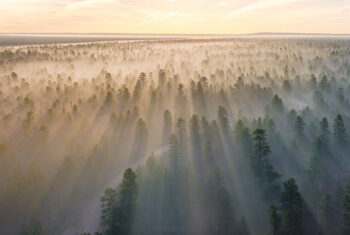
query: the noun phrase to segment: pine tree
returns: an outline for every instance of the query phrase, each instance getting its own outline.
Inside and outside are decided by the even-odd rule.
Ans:
[[[166,142],[169,137],[172,131],[172,118],[171,114],[169,110],[165,110],[163,114],[163,137]]]
[[[346,129],[344,125],[343,119],[341,115],[339,113],[335,118],[333,127],[334,129],[334,135],[335,143],[339,146],[343,147],[346,146],[347,142],[347,138]]]
[[[136,203],[136,199],[138,192],[138,186],[136,180],[136,175],[130,167],[124,172],[122,181],[119,185],[117,189],[113,189],[109,188],[105,190],[105,194],[101,198],[101,208],[102,210],[101,223],[105,230],[105,234],[109,235],[120,234],[130,234],[135,211]]]
[[[331,195],[327,193],[322,199],[320,207],[320,217],[322,229],[324,233],[324,234],[328,235],[329,234],[333,234],[334,228],[333,230],[334,223],[333,225],[334,218],[332,200],[331,202],[332,198]]]
[[[343,225],[343,234],[346,235],[350,234],[350,192],[346,192],[343,196],[342,198],[342,202],[343,206],[344,209],[342,213]]]
[[[300,116],[297,116],[294,123],[294,128],[295,136],[296,140],[300,140],[304,138],[305,137],[304,132],[305,124],[303,120]]]
[[[313,153],[310,158],[307,169],[306,170],[307,178],[310,182],[311,185],[315,186],[322,183],[324,179],[324,175],[325,176],[322,162],[319,156],[314,154]]]
[[[30,223],[28,222],[24,222],[21,227],[19,233],[21,235],[43,235],[47,234],[45,230],[40,221],[41,220],[35,219],[34,222]]]
[[[235,139],[237,142],[239,150],[241,150],[244,155],[246,155],[250,156],[252,153],[252,140],[249,128],[246,127],[241,119],[239,119],[235,125],[234,132]]]
[[[330,133],[329,128],[329,126],[327,118],[323,118],[320,123],[320,136],[323,141],[326,145],[328,145]]]
[[[290,80],[285,80],[283,83],[282,88],[286,93],[290,93],[292,89],[291,85],[289,81]]]
[[[132,151],[132,156],[131,160],[137,159],[139,157],[143,155],[147,147],[148,136],[148,132],[146,124],[143,120],[142,118],[139,118],[136,124],[135,134],[134,141],[134,147]]]
[[[339,88],[337,94],[336,93],[337,100],[339,104],[340,105],[344,105],[345,101],[344,93],[344,89],[343,88]]]
[[[313,93],[313,102],[316,107],[321,108],[323,107],[325,103],[324,104],[324,100],[322,92],[319,90],[315,90]]]
[[[169,138],[169,153],[170,165],[175,169],[177,169],[179,165],[179,144],[177,136],[175,134],[171,134]]]
[[[238,235],[250,235],[250,233],[245,217],[241,217],[237,226],[236,232],[233,234]]]
[[[271,107],[273,111],[278,113],[283,112],[283,102],[281,98],[277,95],[275,95],[272,100],[271,103]]]
[[[271,152],[270,147],[268,143],[266,138],[266,134],[264,129],[256,129],[253,133],[253,139],[254,143],[253,150],[253,154],[251,158],[254,170],[258,177],[263,177],[264,175],[264,167],[266,160],[267,162],[267,157]]]
[[[287,117],[288,124],[291,126],[293,126],[294,123],[297,115],[297,112],[293,109],[291,109],[288,114]]]
[[[294,235],[298,234],[299,235],[303,234],[302,223],[302,209],[303,207],[302,198],[298,190],[298,187],[294,178],[290,178],[290,179],[283,183],[284,189],[282,193],[280,203],[281,201],[282,217],[282,224],[283,224],[282,228],[283,234],[288,235]]]
[[[315,76],[316,75],[312,74],[309,82],[310,87],[312,90],[316,89],[317,85],[317,81]]]
[[[281,233],[281,218],[278,213],[277,210],[277,208],[273,203],[270,207],[269,211],[270,217],[269,221],[270,225],[270,235],[280,235]]]
[[[319,84],[319,86],[321,91],[326,91],[327,93],[330,89],[330,84],[328,82],[327,76],[324,75],[321,80]]]
[[[230,128],[229,127],[229,120],[226,108],[222,107],[224,106],[219,106],[217,113],[218,121],[219,124],[223,132],[226,133],[228,132]]]
[[[253,153],[251,156],[251,160],[254,171],[258,177],[259,178],[263,180],[268,180],[266,181],[270,183],[272,182],[276,179],[280,177],[280,175],[275,171],[268,158],[268,156],[271,152],[270,146],[269,145],[267,141],[266,134],[264,129],[259,129],[258,127],[253,133],[254,146],[253,147]]]

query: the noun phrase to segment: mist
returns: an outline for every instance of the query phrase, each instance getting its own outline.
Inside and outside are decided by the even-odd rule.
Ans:
[[[349,234],[350,167],[350,39],[342,36],[292,36],[255,35],[251,37],[209,37],[125,38],[115,41],[87,42],[76,38],[71,41],[59,41],[49,45],[29,45],[0,47],[0,234],[235,234],[239,235],[280,234]]]

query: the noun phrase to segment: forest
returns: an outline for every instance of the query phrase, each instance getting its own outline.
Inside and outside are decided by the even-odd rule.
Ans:
[[[6,46],[0,47],[0,234],[39,235],[57,234],[70,235],[182,234],[221,235],[350,235],[350,39],[341,37],[255,37],[243,38],[154,39],[43,45]]]

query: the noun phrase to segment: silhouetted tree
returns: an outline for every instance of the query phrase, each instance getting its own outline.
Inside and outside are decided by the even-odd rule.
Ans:
[[[346,191],[342,198],[342,202],[343,206],[344,209],[342,213],[343,225],[343,234],[346,235],[350,234],[350,192],[348,191]]]
[[[268,234],[275,235],[280,235],[281,233],[281,218],[278,213],[277,210],[277,208],[273,203],[270,207],[269,212],[270,216],[269,220],[270,226],[270,233]]]
[[[294,178],[290,178],[290,179],[283,183],[284,188],[281,197],[280,204],[281,202],[282,218],[282,228],[283,234],[290,235],[303,234],[302,223],[302,211],[303,205],[302,198],[298,190],[298,187]]]
[[[329,234],[334,234],[334,217],[335,215],[333,211],[334,210],[334,206],[332,204],[332,199],[331,195],[327,193],[322,199],[320,207],[320,216],[321,226],[324,234],[328,235]]]
[[[119,234],[130,234],[134,217],[135,210],[136,204],[136,199],[138,191],[138,186],[136,180],[136,175],[130,167],[124,172],[122,181],[119,185],[117,189],[113,189],[109,188],[105,190],[105,194],[101,198],[101,206],[102,210],[101,223],[104,228],[105,234],[112,234],[110,235]]]
[[[347,138],[346,129],[344,125],[343,119],[341,115],[339,113],[335,118],[333,127],[334,131],[334,135],[335,143],[339,146],[343,147],[346,146],[347,142]]]
[[[297,116],[294,123],[294,128],[295,136],[296,140],[300,140],[304,138],[305,137],[304,132],[305,124],[303,120],[300,116]]]
[[[256,129],[253,133],[253,139],[254,143],[253,148],[253,153],[251,156],[251,160],[254,171],[259,178],[271,182],[280,177],[280,175],[275,171],[270,162],[268,158],[268,156],[271,152],[270,147],[268,143],[266,138],[266,134],[264,129]]]
[[[289,81],[290,80],[285,80],[282,85],[282,88],[285,92],[290,93],[292,89],[291,85]]]
[[[272,100],[271,105],[272,110],[275,112],[279,113],[283,112],[283,102],[281,98],[277,95],[275,95]]]
[[[165,110],[163,114],[163,137],[167,142],[167,140],[172,132],[172,119],[171,114],[169,110]]]

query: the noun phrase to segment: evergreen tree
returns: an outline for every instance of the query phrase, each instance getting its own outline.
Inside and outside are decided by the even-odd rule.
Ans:
[[[222,175],[221,174],[220,168],[216,167],[208,176],[206,182],[206,196],[205,206],[208,210],[208,214],[212,213],[208,222],[209,230],[216,234],[230,234],[234,226],[234,223],[232,205],[231,196],[227,189],[225,188]]]
[[[19,234],[22,235],[43,235],[47,234],[40,221],[36,219],[33,223],[25,222],[21,226]]]
[[[170,165],[175,169],[177,169],[179,165],[179,144],[177,136],[175,134],[171,134],[169,138],[169,153]]]
[[[298,190],[298,187],[294,178],[290,178],[290,179],[283,183],[284,189],[282,193],[280,203],[281,201],[282,217],[282,228],[283,234],[288,235],[294,235],[298,234],[299,235],[303,234],[302,223],[302,211],[303,205],[302,198]]]
[[[117,226],[115,221],[116,221],[117,200],[118,193],[116,189],[111,188],[107,188],[106,190],[105,188],[104,194],[101,198],[101,209],[102,213],[101,218],[101,224],[105,229],[105,233],[108,234],[113,234],[116,229]]]
[[[237,229],[235,233],[233,234],[238,235],[250,235],[250,233],[245,217],[241,217],[237,226]]]
[[[322,182],[325,175],[324,174],[323,165],[321,160],[318,155],[313,154],[310,158],[307,169],[306,170],[307,178],[312,186],[316,186],[316,184],[320,184]]]
[[[266,134],[264,129],[256,129],[253,133],[253,138],[254,144],[253,149],[253,153],[251,156],[251,160],[254,171],[259,178],[263,180],[267,180],[270,183],[276,179],[280,177],[280,176],[273,168],[268,158],[268,156],[271,152],[270,147],[267,141]]]
[[[132,160],[139,157],[144,154],[145,151],[147,146],[148,136],[148,132],[146,124],[143,120],[142,118],[139,118],[136,124],[134,146],[135,146],[132,151]]]
[[[328,82],[327,76],[324,75],[321,80],[319,84],[319,87],[321,91],[324,91],[328,92],[330,89],[330,84]]]
[[[281,233],[281,218],[278,213],[277,210],[277,208],[273,203],[270,207],[269,211],[270,217],[269,221],[270,225],[270,235],[280,235]]]
[[[169,137],[172,131],[172,119],[171,114],[169,110],[165,110],[163,114],[163,137],[166,142]]]
[[[271,107],[273,111],[278,113],[283,112],[283,102],[281,98],[277,95],[275,95],[272,100],[271,103]]]
[[[313,93],[313,101],[314,105],[318,108],[322,108],[323,107],[325,103],[324,102],[323,94],[322,93],[320,90],[315,90]]]
[[[323,118],[320,123],[320,136],[325,144],[328,145],[329,139],[330,134],[328,121],[327,118]]]
[[[329,153],[329,149],[326,142],[325,143],[325,139],[320,136],[320,137],[315,138],[315,139],[312,144],[312,153],[315,155],[317,155],[323,159],[325,159]]]
[[[320,207],[320,216],[321,226],[324,234],[328,235],[334,234],[334,227],[333,229],[334,223],[333,225],[334,217],[333,209],[332,200],[331,202],[332,198],[331,195],[327,193],[322,199]]]
[[[310,88],[313,90],[317,88],[317,82],[316,78],[314,74],[312,74],[309,82]]]
[[[350,234],[350,192],[346,192],[343,196],[342,198],[342,202],[343,206],[344,209],[342,213],[343,225],[343,234],[346,235]]]
[[[199,119],[197,115],[193,115],[190,121],[190,136],[192,148],[192,155],[197,164],[202,154],[201,138],[200,133],[200,123]]]
[[[101,206],[102,210],[101,223],[105,230],[105,234],[109,235],[120,234],[130,234],[135,211],[136,203],[136,199],[138,192],[138,186],[136,180],[136,175],[130,167],[124,172],[122,181],[119,185],[117,189],[113,189],[109,188],[105,190],[105,194],[101,198]]]
[[[226,108],[222,107],[224,106],[219,106],[217,113],[218,121],[219,124],[224,133],[226,133],[228,132],[230,128],[229,127],[229,120]]]
[[[253,154],[251,158],[252,159],[253,167],[258,177],[263,177],[264,175],[264,167],[266,160],[267,162],[267,157],[271,152],[270,147],[268,143],[266,138],[266,134],[264,129],[256,129],[253,133],[253,139],[254,143],[253,150]]]
[[[341,115],[339,113],[335,118],[333,127],[334,129],[334,135],[335,143],[339,146],[343,147],[346,146],[347,142],[347,138],[346,129],[344,125],[343,119]]]
[[[300,140],[304,138],[305,137],[304,132],[305,124],[303,120],[300,116],[297,116],[294,123],[294,128],[295,136],[296,140]]]
[[[282,88],[286,93],[290,93],[292,89],[291,85],[289,81],[290,80],[285,80],[283,83]]]
[[[234,132],[235,140],[236,140],[238,145],[238,149],[240,149],[244,155],[249,156],[252,154],[252,142],[251,135],[249,130],[250,129],[246,127],[241,119],[239,119],[235,125]]]

